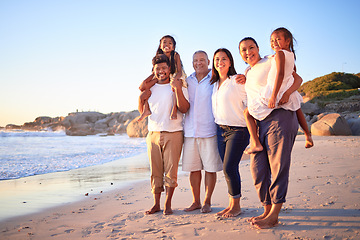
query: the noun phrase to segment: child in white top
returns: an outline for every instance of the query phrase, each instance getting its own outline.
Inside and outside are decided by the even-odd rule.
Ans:
[[[302,96],[296,91],[291,94],[287,91],[292,85],[294,81],[292,74],[296,69],[294,62],[295,58],[293,43],[293,37],[290,31],[285,28],[277,28],[271,35],[271,48],[276,52],[271,60],[271,66],[268,77],[266,87],[261,92],[260,96],[252,107],[247,109],[245,112],[245,116],[251,139],[250,148],[244,151],[248,154],[255,153],[263,150],[263,146],[261,144],[257,135],[257,127],[254,119],[263,120],[276,108],[283,108],[287,110],[296,111],[297,117],[300,125],[304,131],[306,142],[305,147],[309,148],[313,146],[313,141],[304,116],[300,107],[301,107]]]
[[[181,79],[184,87],[187,87],[186,80],[186,75],[183,69],[181,60],[179,54],[175,51],[176,43],[175,39],[169,35],[164,35],[160,40],[159,46],[156,54],[165,54],[169,58],[170,62],[171,71],[170,80],[172,81]],[[151,87],[154,86],[157,81],[153,73],[142,82],[139,88],[141,92],[140,99],[144,100],[150,90]],[[144,109],[139,118],[138,121],[142,120],[151,114],[147,99],[144,102]],[[175,94],[173,94],[173,107],[171,113],[170,119],[177,119],[177,109],[175,99]]]

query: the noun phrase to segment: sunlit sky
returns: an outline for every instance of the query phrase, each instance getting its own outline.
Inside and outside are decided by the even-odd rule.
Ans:
[[[269,40],[271,32],[278,27],[286,27],[292,32],[297,41],[295,46],[297,57],[296,65],[298,72],[305,81],[334,72],[360,73],[360,1],[334,1],[330,0],[300,1],[246,1],[200,1],[188,0],[177,1],[69,0],[0,0],[0,126],[30,122],[39,116],[58,117],[76,111],[97,111],[105,113],[135,110],[139,93],[138,86],[151,72],[151,61],[159,44],[159,39],[166,34],[172,35],[177,41],[176,49],[182,60],[187,75],[192,74],[192,55],[197,49],[206,50],[211,59],[215,50],[221,47],[227,48],[233,53],[236,71],[241,74],[246,67],[239,54],[238,43],[243,37],[252,36],[259,42],[261,56],[272,53]]]

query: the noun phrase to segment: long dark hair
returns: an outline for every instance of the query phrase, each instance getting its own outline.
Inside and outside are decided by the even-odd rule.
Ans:
[[[281,32],[286,40],[289,39],[290,41],[289,47],[291,52],[293,52],[295,60],[296,58],[294,47],[294,42],[296,42],[296,40],[293,36],[291,32],[287,29],[283,27],[280,27],[276,29],[272,32],[271,36],[274,33],[279,33]]]
[[[166,38],[170,38],[172,41],[174,46],[174,50],[171,51],[170,56],[170,73],[173,74],[176,72],[175,57],[174,59],[175,53],[176,42],[175,39],[170,35],[165,35],[160,39],[159,46],[156,52],[156,55],[160,54],[164,54],[164,53],[161,48],[161,41]]]
[[[237,73],[234,67],[234,61],[231,53],[228,49],[224,48],[219,48],[219,49],[215,51],[213,58],[212,71],[212,77],[210,81],[211,84],[213,84],[218,81],[219,81],[220,77],[218,72],[215,68],[214,63],[215,55],[219,52],[223,52],[226,54],[230,61],[230,66],[227,75],[229,77],[233,75],[236,75]]]

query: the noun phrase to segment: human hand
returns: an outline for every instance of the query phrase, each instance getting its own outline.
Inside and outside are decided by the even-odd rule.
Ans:
[[[283,95],[281,99],[279,101],[279,105],[281,105],[287,103],[289,100],[290,94],[286,91]]]
[[[181,89],[182,87],[182,81],[178,78],[176,78],[171,81],[170,82],[170,86],[174,89]]]
[[[246,80],[246,76],[242,74],[239,74],[235,75],[235,81],[239,84],[245,84]]]
[[[268,107],[271,108],[275,108],[275,106],[276,98],[272,96],[271,96],[268,103]]]

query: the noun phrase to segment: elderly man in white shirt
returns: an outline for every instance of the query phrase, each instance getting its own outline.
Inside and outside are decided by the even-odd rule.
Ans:
[[[210,83],[211,75],[211,70],[207,69],[210,62],[205,51],[196,51],[193,56],[193,65],[195,72],[187,78],[189,99],[190,106],[189,111],[185,114],[184,132],[185,137],[184,141],[182,165],[182,170],[190,173],[190,181],[193,197],[193,202],[189,207],[184,209],[186,211],[193,211],[199,208],[202,213],[211,212],[211,199],[215,186],[217,177],[216,172],[221,171],[223,165],[218,152],[217,141],[217,129],[212,111],[212,105],[211,98],[213,87]],[[200,190],[202,175],[201,170],[205,170],[205,198],[202,206],[200,198]]]

